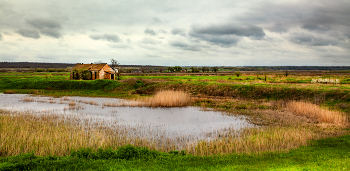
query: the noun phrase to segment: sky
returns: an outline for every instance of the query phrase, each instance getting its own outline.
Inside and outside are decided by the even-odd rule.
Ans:
[[[200,0],[195,1],[187,0],[93,0],[0,0],[0,62],[48,62],[71,63],[92,63],[98,61],[109,63],[111,58],[118,60],[119,64],[130,65],[197,66],[289,66],[294,65],[301,66],[314,65],[333,66],[350,66],[350,0],[344,0],[233,0]]]

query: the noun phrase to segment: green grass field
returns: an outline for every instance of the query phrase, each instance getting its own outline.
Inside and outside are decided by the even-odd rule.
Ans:
[[[341,137],[324,139],[323,140],[311,141],[309,146],[304,146],[286,153],[266,153],[260,156],[240,154],[242,155],[233,154],[210,156],[202,156],[182,155],[177,152],[166,153],[154,151],[149,151],[148,149],[129,146],[122,147],[117,150],[102,150],[95,152],[88,149],[82,149],[72,153],[70,156],[64,157],[51,156],[45,157],[34,156],[33,154],[25,154],[3,158],[0,158],[0,170],[350,170],[350,135]]]
[[[0,92],[7,92],[54,96],[81,96],[131,98],[154,95],[158,90],[180,90],[190,93],[194,99],[193,105],[212,108],[216,110],[232,113],[237,113],[253,117],[263,126],[275,127],[282,130],[286,130],[296,127],[300,122],[289,121],[290,118],[271,118],[285,111],[285,103],[292,100],[307,101],[317,104],[322,107],[343,112],[350,117],[350,80],[348,76],[293,76],[284,77],[280,75],[267,75],[267,81],[264,80],[264,76],[245,75],[238,77],[234,75],[230,76],[163,76],[123,76],[121,81],[101,80],[69,80],[69,73],[59,72],[35,72],[31,73],[9,72],[0,74]],[[315,135],[327,134],[328,139],[310,140],[307,146],[295,146],[292,150],[243,154],[208,155],[198,156],[188,154],[184,155],[177,152],[168,152],[151,151],[142,147],[125,146],[111,150],[105,149],[97,150],[84,147],[68,156],[37,156],[32,153],[21,154],[16,156],[5,156],[6,151],[0,151],[0,166],[0,170],[350,170],[349,164],[350,160],[350,138],[348,134],[350,130],[348,126],[340,128],[328,127],[321,123],[303,123],[302,129],[310,130]],[[322,83],[311,84],[311,80],[320,78],[327,79],[340,79],[340,84]],[[253,135],[247,138],[256,141],[258,135]],[[0,125],[0,131],[5,131]],[[267,138],[271,135],[267,133]]]

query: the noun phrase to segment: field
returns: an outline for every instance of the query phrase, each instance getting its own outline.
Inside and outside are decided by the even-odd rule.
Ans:
[[[64,122],[58,122],[59,118],[51,117],[36,118],[32,115],[27,113],[15,113],[2,110],[0,114],[0,139],[7,139],[0,143],[0,170],[47,169],[77,169],[84,170],[88,168],[97,169],[153,170],[157,169],[176,170],[224,170],[241,169],[276,170],[299,170],[303,169],[320,170],[326,169],[343,170],[350,169],[348,165],[350,154],[349,120],[350,112],[350,73],[346,72],[331,73],[327,72],[295,72],[287,76],[282,72],[269,72],[271,73],[243,72],[241,76],[226,74],[222,75],[210,74],[154,74],[124,75],[120,81],[102,80],[91,81],[87,80],[69,80],[69,72],[6,72],[0,73],[0,91],[8,94],[17,93],[52,96],[57,97],[70,96],[115,97],[133,100],[151,107],[164,106],[191,105],[213,110],[224,112],[228,115],[244,115],[249,117],[249,121],[260,127],[242,130],[239,139],[234,135],[234,131],[230,130],[219,138],[209,142],[205,141],[199,142],[192,147],[179,151],[172,149],[156,149],[152,143],[139,140],[132,140],[122,143],[115,143],[118,141],[111,132],[105,129],[98,128],[87,131],[82,127]],[[165,90],[169,92],[182,92],[180,99],[186,99],[185,103],[178,103],[166,102],[167,104],[156,102],[174,95],[164,94]]]

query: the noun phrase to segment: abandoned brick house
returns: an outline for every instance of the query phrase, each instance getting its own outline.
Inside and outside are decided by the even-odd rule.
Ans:
[[[115,75],[117,71],[116,71],[112,68],[106,63],[98,64],[89,64],[77,63],[70,71],[70,79],[82,79],[87,80],[104,79],[108,79],[115,80]]]

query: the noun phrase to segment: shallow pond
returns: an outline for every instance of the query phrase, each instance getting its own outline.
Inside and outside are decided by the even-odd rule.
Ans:
[[[181,139],[187,142],[192,142],[200,140],[207,140],[216,138],[221,134],[228,130],[237,130],[248,127],[254,127],[242,116],[228,116],[221,112],[202,110],[198,107],[183,107],[161,108],[137,107],[117,107],[117,104],[123,101],[122,99],[110,98],[73,97],[52,98],[54,97],[35,96],[23,94],[0,94],[0,109],[23,112],[28,111],[37,115],[44,114],[50,114],[61,115],[67,118],[74,118],[75,121],[82,123],[86,126],[106,126],[119,131],[123,130],[127,135],[145,138],[155,141],[162,139]]]

